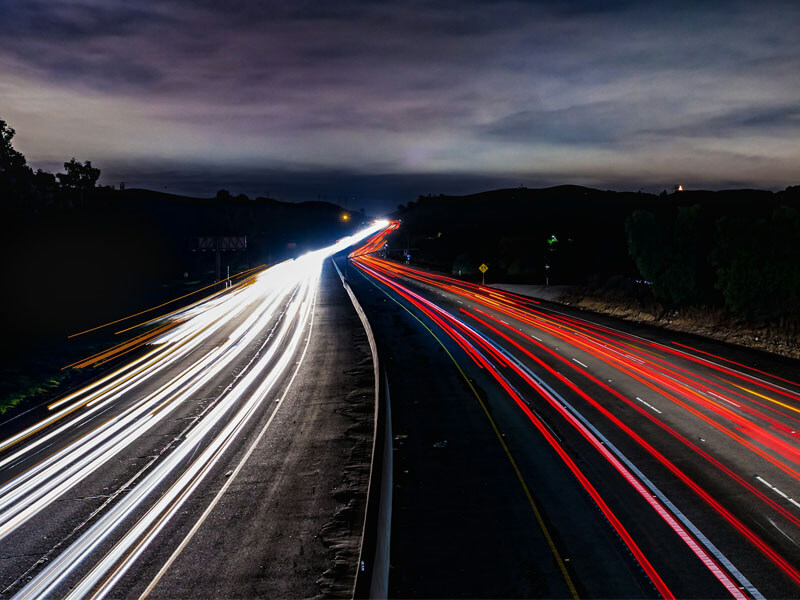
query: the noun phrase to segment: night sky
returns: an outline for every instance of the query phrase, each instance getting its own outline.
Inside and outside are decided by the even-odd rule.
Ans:
[[[800,2],[395,2],[133,2],[0,0],[0,116],[18,131],[14,142],[33,166],[57,171],[69,157],[92,161],[104,171],[101,182],[211,196],[218,188],[288,200],[325,198],[349,203],[350,208],[384,209],[426,193],[464,193],[492,188],[576,183],[604,188],[656,191],[681,183],[690,188],[758,187],[779,190],[800,180]]]

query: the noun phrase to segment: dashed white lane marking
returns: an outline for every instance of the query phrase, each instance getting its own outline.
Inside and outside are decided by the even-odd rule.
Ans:
[[[629,354],[624,354],[623,352],[623,356],[640,364],[646,364],[642,360],[636,357]]]
[[[777,525],[777,523],[770,518],[768,516],[767,519],[782,535],[783,535],[792,542],[796,546],[800,546],[793,538]]]
[[[733,401],[726,398],[711,391],[706,392],[712,396],[716,398],[732,405],[738,408],[741,408],[741,405],[734,402]]]
[[[663,414],[661,413],[663,412],[656,408],[652,405],[638,397],[636,397],[636,400],[640,402],[652,410],[659,414]]]
[[[791,498],[786,494],[778,488],[767,481],[756,474],[755,478],[791,503],[800,509],[800,503]]]
[[[540,338],[534,335],[532,335],[533,338],[540,342],[544,341]]]
[[[508,325],[510,324],[506,321],[502,320],[500,321],[506,325]]]
[[[577,359],[575,358],[572,359],[572,360],[581,366],[587,369],[589,368],[588,366]]]

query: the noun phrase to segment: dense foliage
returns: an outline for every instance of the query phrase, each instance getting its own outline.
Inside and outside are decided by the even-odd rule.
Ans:
[[[654,296],[668,306],[699,305],[723,305],[732,313],[743,317],[772,318],[798,313],[800,309],[800,214],[796,189],[778,194],[750,193],[728,194],[729,202],[719,202],[707,195],[706,201],[651,210],[637,210],[627,219],[626,226],[630,253],[643,277],[651,281]],[[693,196],[692,200],[704,200]]]
[[[636,269],[626,251],[624,224],[626,216],[645,201],[645,194],[608,192],[577,186],[561,186],[547,189],[514,188],[460,197],[444,196],[424,196],[399,208],[397,215],[404,220],[392,247],[409,246],[414,261],[468,277],[480,277],[477,268],[483,262],[489,266],[487,281],[543,282],[547,273],[552,283],[572,283],[590,278],[607,278],[615,274],[635,276]]]
[[[397,209],[403,224],[391,245],[398,251],[410,248],[412,260],[468,278],[481,279],[476,267],[482,263],[489,265],[487,281],[543,283],[548,275],[550,283],[584,284],[656,301],[668,309],[689,306],[725,307],[730,313],[744,317],[773,319],[799,313],[800,305],[800,187],[777,193],[755,190],[691,191],[668,194],[621,193],[571,186],[544,189],[507,189],[461,197],[424,196]]]
[[[341,207],[321,202],[294,204],[230,194],[222,189],[215,198],[191,198],[149,191],[96,186],[101,172],[88,161],[68,160],[61,174],[34,171],[13,144],[14,130],[0,119],[0,248],[5,259],[3,304],[0,316],[0,345],[5,354],[33,347],[40,340],[63,335],[118,317],[214,280],[214,253],[193,252],[192,240],[199,236],[230,235],[247,236],[248,251],[225,254],[222,269],[230,264],[231,271],[284,259],[335,240],[361,225],[362,218],[340,221]]]

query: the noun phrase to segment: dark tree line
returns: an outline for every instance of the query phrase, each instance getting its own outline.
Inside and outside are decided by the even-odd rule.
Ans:
[[[82,199],[84,194],[95,188],[101,172],[88,161],[82,163],[73,158],[64,164],[64,172],[53,175],[40,169],[35,171],[28,165],[25,156],[14,148],[12,142],[16,131],[0,118],[0,198],[2,202],[1,210],[6,226],[11,218],[27,220],[55,207],[73,203],[78,199]]]
[[[31,169],[22,153],[13,147],[14,130],[0,119],[0,254],[3,258],[4,293],[0,297],[0,353],[13,355],[23,349],[33,350],[37,343],[62,338],[67,334],[124,316],[214,281],[214,254],[193,251],[192,241],[199,236],[247,236],[248,251],[224,254],[222,269],[230,266],[231,273],[255,265],[275,262],[332,242],[362,225],[360,219],[342,223],[340,206],[317,202],[295,204],[231,194],[223,190],[214,198],[193,198],[139,189],[118,190],[96,184],[101,172],[88,161],[68,160],[60,174]]]
[[[679,191],[669,194],[621,193],[574,186],[541,189],[514,188],[458,197],[439,195],[422,196],[397,210],[404,224],[390,243],[396,254],[409,246],[413,261],[480,281],[479,264],[488,263],[487,282],[544,283],[547,275],[551,284],[577,284],[646,301],[656,300],[665,308],[692,306],[723,307],[733,315],[761,319],[775,319],[800,313],[800,186],[775,193],[761,190]]]
[[[413,261],[480,281],[479,265],[485,263],[490,267],[485,278],[489,282],[544,283],[547,277],[551,284],[583,283],[590,279],[602,282],[615,275],[635,276],[635,266],[626,251],[624,224],[627,214],[653,197],[643,194],[608,192],[577,186],[560,186],[546,189],[511,188],[464,196],[423,196],[398,208],[397,216],[404,222],[391,244],[393,248],[410,247]]]
[[[640,209],[632,213],[626,221],[629,251],[644,279],[651,283],[654,297],[671,308],[692,305],[723,306],[731,313],[743,317],[772,319],[784,316],[800,314],[800,213],[797,189],[790,189],[773,197],[749,197],[745,200],[726,203],[696,203],[653,210]]]

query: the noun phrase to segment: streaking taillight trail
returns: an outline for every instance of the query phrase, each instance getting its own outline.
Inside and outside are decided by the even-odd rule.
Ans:
[[[724,456],[718,456],[678,431],[664,414],[649,403],[628,396],[594,374],[581,362],[570,358],[523,329],[538,330],[567,347],[578,349],[670,403],[672,413],[681,411],[716,431],[773,469],[794,480],[800,480],[800,456],[794,424],[800,422],[800,384],[703,351],[677,344],[671,347],[542,307],[532,299],[381,259],[373,253],[380,251],[393,227],[377,234],[350,257],[364,274],[383,285],[438,326],[481,369],[488,373],[514,402],[586,490],[661,594],[668,597],[672,592],[623,524],[623,517],[615,515],[574,460],[535,413],[504,371],[522,380],[537,397],[543,399],[593,447],[651,507],[733,597],[762,597],[756,588],[691,520],[582,414],[582,410],[542,380],[540,374],[557,382],[674,476],[681,485],[727,523],[749,544],[800,588],[800,572],[794,562],[776,550],[726,504],[726,498],[717,498],[636,430],[637,426],[627,422],[594,398],[590,388],[601,390],[650,423],[758,502],[799,529],[800,519],[783,500],[793,500],[779,489],[773,498],[774,486],[736,472]],[[452,293],[462,306],[447,308],[425,291]],[[587,384],[577,383],[561,374],[566,366]],[[538,356],[543,354],[564,367],[558,370]]]

